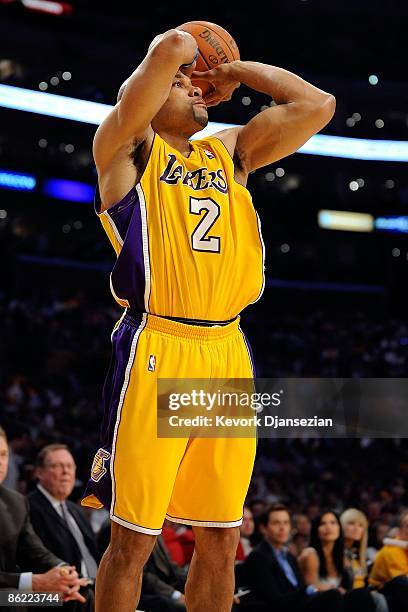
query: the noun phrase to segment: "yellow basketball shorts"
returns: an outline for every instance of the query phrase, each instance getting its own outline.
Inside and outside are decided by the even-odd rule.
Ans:
[[[82,505],[98,508],[104,506],[110,509],[111,519],[121,525],[140,532],[156,535],[160,533],[165,518],[175,522],[196,526],[233,527],[242,524],[243,505],[249,485],[256,451],[256,437],[244,438],[157,438],[157,378],[253,378],[253,368],[250,348],[239,325],[239,318],[221,327],[206,327],[186,324],[145,313],[131,316],[127,311],[115,327],[112,336],[113,349],[111,362],[103,391],[104,413],[101,429],[101,445],[94,458],[90,479],[82,500]]]

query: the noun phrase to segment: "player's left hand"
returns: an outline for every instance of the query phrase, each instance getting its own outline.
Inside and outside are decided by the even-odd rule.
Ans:
[[[196,62],[194,62],[191,66],[187,67],[185,67],[181,66],[180,69],[181,72],[190,78],[195,70],[196,66]]]
[[[240,86],[240,82],[236,81],[231,75],[229,64],[222,64],[212,69],[204,72],[194,71],[191,76],[192,83],[195,80],[204,81],[210,83],[214,89],[204,96],[204,100],[208,106],[215,106],[222,102],[230,100],[234,91]]]

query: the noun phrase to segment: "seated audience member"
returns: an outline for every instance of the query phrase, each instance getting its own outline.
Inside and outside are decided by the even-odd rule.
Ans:
[[[320,594],[314,585],[305,585],[295,557],[288,552],[287,545],[291,529],[291,521],[288,509],[284,505],[276,504],[267,509],[259,518],[260,522],[260,529],[263,539],[249,555],[245,563],[248,584],[257,600],[267,605],[264,609],[273,612],[299,612],[308,611],[335,612],[341,609],[342,599],[339,590],[333,589]]]
[[[367,576],[367,556],[368,522],[364,513],[354,508],[350,508],[343,512],[340,517],[340,522],[342,527],[344,540],[345,558],[352,571],[353,581],[353,588],[360,588],[366,586]]]
[[[346,565],[350,568],[352,575],[354,589],[365,588],[368,582],[367,559],[368,521],[364,513],[359,510],[354,508],[350,508],[343,512],[339,519],[342,527],[344,540],[345,559]],[[387,608],[384,595],[373,590],[370,595],[379,610],[386,610]]]
[[[172,560],[177,563],[180,567],[184,567],[190,563],[194,550],[195,540],[193,531],[191,528],[181,524],[173,523],[171,521],[165,520],[163,525],[162,534],[163,540]]]
[[[293,527],[292,531],[291,540],[289,547],[290,552],[297,558],[305,548],[309,545],[310,537],[311,522],[307,515],[303,514],[294,514],[292,521]]]
[[[368,541],[367,558],[369,565],[372,565],[378,550],[382,548],[384,539],[389,533],[390,529],[390,525],[382,521],[376,521],[373,525],[369,525],[368,537]]]
[[[158,536],[156,544],[146,565],[143,574],[141,598],[138,607],[146,612],[180,612],[185,611],[185,601],[183,592],[186,579],[186,571],[179,567],[176,563],[172,561],[165,547],[162,536]],[[109,545],[110,537],[110,519],[108,519],[102,527],[98,535],[98,549],[101,556]]]
[[[8,446],[5,431],[0,427],[0,589],[31,591],[48,591],[64,593],[64,601],[86,602],[84,598],[79,592],[80,587],[84,585],[84,581],[79,579],[75,567],[67,564],[47,549],[33,530],[29,517],[26,499],[18,492],[8,489],[2,485],[7,473],[8,465]]]
[[[369,580],[370,584],[381,587],[385,585],[385,583],[398,576],[408,576],[408,510],[405,510],[400,517],[400,525],[398,537],[391,539],[385,538],[385,544],[377,554],[374,561]]]
[[[247,503],[248,507],[252,514],[254,521],[254,533],[251,539],[252,544],[254,546],[262,541],[262,536],[259,530],[259,518],[265,511],[270,505],[263,500],[258,498],[256,498]]]
[[[139,607],[142,609],[150,609],[151,605],[150,601],[152,597],[160,597],[166,604],[169,610],[185,610],[185,598],[183,594],[186,580],[187,572],[172,561],[166,548],[161,534],[157,538],[156,543],[144,569],[143,576],[141,597]],[[158,612],[161,612],[162,607],[157,607]]]
[[[387,599],[391,612],[402,612],[408,610],[408,509],[401,513],[399,522],[400,526],[397,538],[384,538],[384,545],[376,555],[369,579],[370,584],[380,589]]]
[[[240,538],[237,549],[236,558],[236,562],[243,562],[248,556],[252,549],[252,545],[250,539],[254,532],[254,521],[252,513],[250,509],[246,506],[244,506],[243,513],[243,521],[239,528],[240,532]]]
[[[172,523],[166,519],[164,522],[162,530],[162,535],[166,548],[170,555],[171,559],[181,567],[186,565],[185,557],[183,548],[178,538],[177,525]]]
[[[45,447],[39,452],[36,464],[36,476],[38,481],[36,489],[28,495],[31,521],[35,531],[47,548],[76,567],[80,573],[81,577],[87,580],[89,586],[93,585],[96,577],[97,567],[97,560],[96,539],[89,522],[82,508],[67,499],[71,494],[75,484],[76,465],[74,459],[67,446],[63,444],[52,444]],[[92,588],[87,588],[86,598],[92,601],[94,598]]]
[[[336,588],[343,596],[343,604],[346,610],[352,611],[362,609],[366,612],[371,611],[388,612],[384,597],[376,598],[380,601],[375,601],[368,589],[359,589],[353,590],[353,578],[350,570],[345,565],[344,544],[341,526],[339,519],[333,511],[328,511],[313,519],[312,524],[310,546],[303,551],[298,559],[306,585],[313,585],[321,591]]]

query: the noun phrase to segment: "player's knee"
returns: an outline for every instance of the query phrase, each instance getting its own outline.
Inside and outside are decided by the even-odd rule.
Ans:
[[[228,565],[235,559],[239,538],[239,527],[232,528],[203,528],[203,532],[195,536],[196,543],[195,548],[197,556],[202,559],[210,559],[212,563]]]
[[[107,553],[111,562],[117,567],[126,567],[132,572],[137,572],[141,570],[146,562],[154,546],[156,540],[156,536],[149,535],[133,531],[118,525],[112,526],[111,538]]]

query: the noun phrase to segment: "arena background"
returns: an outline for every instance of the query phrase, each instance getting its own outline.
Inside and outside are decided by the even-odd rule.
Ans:
[[[250,176],[248,186],[261,219],[266,251],[266,287],[262,300],[242,313],[242,325],[252,345],[259,376],[301,376],[406,377],[408,369],[407,272],[408,153],[402,142],[408,139],[407,84],[405,74],[406,1],[273,0],[266,9],[262,2],[241,10],[231,3],[191,4],[155,2],[149,14],[125,2],[54,2],[51,15],[50,3],[0,0],[0,80],[5,85],[113,105],[119,86],[141,60],[155,34],[194,18],[217,22],[235,35],[243,58],[271,63],[290,70],[337,96],[337,112],[323,134],[358,139],[394,141],[376,149],[388,159],[358,159],[373,152],[370,143],[343,141],[343,158],[336,140],[332,156],[298,153]],[[109,292],[109,273],[115,257],[92,210],[91,198],[96,179],[91,150],[96,125],[8,108],[0,105],[0,227],[1,403],[0,422],[9,435],[13,458],[7,483],[25,493],[33,484],[33,460],[38,449],[51,440],[69,443],[78,464],[76,499],[80,495],[98,439],[101,388],[110,356],[110,332],[120,313]],[[408,446],[405,440],[264,440],[260,444],[249,499],[278,500],[313,517],[325,505],[340,511],[353,504],[364,510],[371,520],[392,524],[407,498]],[[243,124],[271,100],[241,86],[231,102],[210,110],[211,121]],[[371,231],[341,231],[319,227],[318,215],[321,210],[367,213]],[[333,214],[325,213],[321,222],[333,223]],[[49,183],[50,178],[77,183]]]

